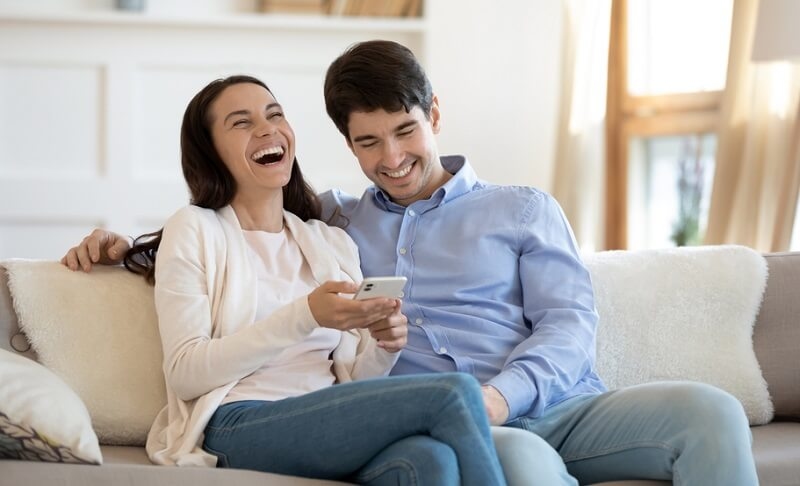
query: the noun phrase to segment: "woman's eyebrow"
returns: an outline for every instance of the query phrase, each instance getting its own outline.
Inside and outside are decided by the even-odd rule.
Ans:
[[[247,110],[238,110],[230,113],[226,116],[223,122],[223,124],[227,122],[229,118],[236,116],[245,115],[249,115],[251,111]]]
[[[238,110],[232,112],[227,115],[223,121],[223,123],[227,122],[229,118],[242,115],[250,115],[251,111],[244,109]],[[281,108],[280,104],[276,102],[266,105],[264,111],[266,112],[274,108]]]

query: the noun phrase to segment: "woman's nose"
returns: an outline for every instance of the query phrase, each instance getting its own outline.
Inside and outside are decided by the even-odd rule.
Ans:
[[[264,136],[271,135],[276,133],[277,129],[276,125],[266,120],[261,122],[257,129],[257,136]]]

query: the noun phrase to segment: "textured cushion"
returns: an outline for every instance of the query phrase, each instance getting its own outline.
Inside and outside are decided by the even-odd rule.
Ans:
[[[20,325],[37,353],[40,362],[60,376],[81,398],[88,408],[96,432],[102,444],[142,445],[154,418],[166,402],[161,347],[153,301],[153,290],[143,279],[119,267],[97,266],[89,273],[73,272],[56,262],[11,260],[4,262],[9,274],[9,286]]]
[[[658,250],[602,252],[587,256],[586,261],[592,275],[600,321],[598,330],[597,365],[600,375],[611,389],[662,380],[686,380],[702,382],[717,386],[738,398],[744,407],[751,424],[764,424],[772,419],[773,411],[767,387],[754,352],[752,341],[753,326],[766,284],[767,266],[763,257],[753,250],[738,246],[715,246]]]
[[[800,340],[800,273],[800,253],[778,253],[766,255],[770,276],[754,332],[754,347],[770,392],[777,416],[800,418]]]
[[[4,458],[53,462],[100,464],[102,460],[98,439],[93,430],[88,412],[82,401],[63,381],[50,371],[36,362],[5,350],[0,350],[0,457]]]

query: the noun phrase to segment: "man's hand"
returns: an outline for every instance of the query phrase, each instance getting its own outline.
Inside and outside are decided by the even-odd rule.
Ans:
[[[81,269],[86,272],[90,271],[93,264],[111,265],[120,263],[130,246],[128,239],[122,235],[96,228],[92,233],[84,238],[80,244],[70,249],[60,262],[74,271]]]
[[[406,345],[408,332],[407,321],[407,317],[400,312],[401,302],[397,299],[397,309],[388,317],[371,324],[368,327],[372,337],[378,341],[377,345],[387,351],[393,353],[400,351]]]
[[[484,385],[482,388],[484,402],[490,424],[497,426],[505,424],[509,416],[509,408],[505,399],[497,389],[489,385]]]

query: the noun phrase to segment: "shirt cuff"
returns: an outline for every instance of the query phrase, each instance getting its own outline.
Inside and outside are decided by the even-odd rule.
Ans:
[[[319,327],[322,327],[316,320],[311,311],[307,296],[299,298],[295,302],[297,307],[298,319],[303,330],[310,332]]]
[[[509,408],[509,414],[508,421],[514,420],[520,416],[525,415],[532,407],[538,393],[533,383],[525,376],[513,369],[507,369],[487,382],[486,384],[496,388],[505,399]]]

